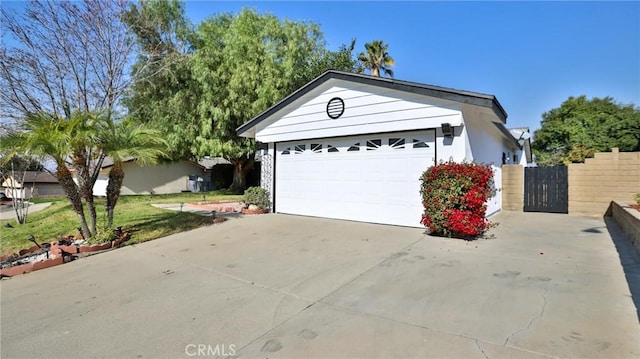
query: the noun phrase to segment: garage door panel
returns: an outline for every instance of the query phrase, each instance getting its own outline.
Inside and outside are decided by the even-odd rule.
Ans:
[[[422,211],[421,200],[419,194],[419,178],[422,172],[434,162],[435,139],[432,131],[415,131],[417,132],[327,139],[319,139],[281,143],[276,146],[276,212],[380,223],[420,227],[419,221]],[[347,151],[356,147],[359,151]],[[419,143],[415,149],[413,143]]]

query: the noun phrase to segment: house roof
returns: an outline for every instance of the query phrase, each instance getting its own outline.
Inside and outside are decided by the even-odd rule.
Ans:
[[[24,183],[57,183],[59,182],[56,176],[48,172],[32,171],[26,171],[24,174]],[[22,178],[19,174],[16,179],[17,180]]]
[[[371,76],[332,70],[329,70],[324,73],[241,126],[237,128],[237,133],[241,135],[253,128],[258,124],[268,118],[275,113],[311,91],[320,85],[331,79],[336,79],[412,93],[484,107],[491,109],[501,121],[502,123],[506,123],[507,113],[494,95],[485,94],[430,85],[425,84]]]
[[[112,166],[113,166],[114,162],[113,159],[109,157],[105,157],[103,160],[101,168],[108,168]],[[135,158],[131,157],[122,161],[123,163],[130,162],[135,160]]]
[[[101,169],[106,169],[112,167],[114,163],[113,159],[109,157],[105,157],[103,161]],[[199,163],[189,160],[183,160],[186,162],[194,166],[204,169],[208,168],[201,163]],[[131,157],[125,159],[121,162],[126,163],[134,161],[135,161],[135,158]],[[163,162],[158,163],[162,165]]]
[[[531,149],[531,135],[529,127],[518,127],[516,128],[510,128],[508,129],[511,134],[522,149],[524,149],[527,157],[527,163],[532,163],[533,159]]]
[[[204,157],[198,161],[198,164],[202,166],[207,169],[212,169],[215,165],[222,164],[230,164],[231,162],[221,157]]]

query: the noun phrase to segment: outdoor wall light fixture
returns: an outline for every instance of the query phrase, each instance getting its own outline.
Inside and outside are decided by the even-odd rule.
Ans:
[[[35,237],[33,235],[29,235],[27,238],[27,240],[34,243],[38,248],[42,248],[36,241]]]
[[[454,127],[449,123],[442,123],[441,126],[444,138],[453,138],[454,134]]]

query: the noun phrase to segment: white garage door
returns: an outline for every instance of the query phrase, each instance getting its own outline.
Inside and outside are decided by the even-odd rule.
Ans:
[[[416,227],[421,227],[420,221],[423,208],[419,192],[421,174],[434,163],[435,149],[435,130],[309,140],[279,143],[276,147],[275,205],[276,212]]]

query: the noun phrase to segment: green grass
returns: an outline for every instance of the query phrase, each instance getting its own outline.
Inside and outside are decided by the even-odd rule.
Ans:
[[[32,203],[38,204],[39,203],[57,202],[61,202],[65,203],[68,202],[67,198],[63,196],[54,196],[56,197],[50,196],[46,196],[48,197],[41,197],[33,198],[29,200]]]
[[[186,203],[203,202],[226,201],[238,201],[242,199],[243,195],[236,195],[231,192],[224,190],[219,191],[192,193],[184,193],[161,195],[141,195],[121,196],[118,203],[132,202],[163,203]]]
[[[232,195],[225,192],[218,191],[203,193],[184,193],[167,195],[141,196],[125,196],[121,197],[115,210],[114,219],[114,226],[122,226],[123,230],[131,233],[131,239],[125,242],[129,244],[139,243],[196,228],[210,223],[210,218],[186,212],[177,212],[153,207],[150,203],[179,203],[202,202],[204,193],[206,201],[231,201],[240,200],[242,196]],[[77,216],[71,209],[66,198],[50,199],[46,202],[53,202],[51,206],[39,212],[30,213],[26,224],[18,225],[14,219],[0,221],[0,253],[4,254],[16,252],[21,249],[33,245],[26,239],[30,234],[34,236],[39,243],[55,240],[59,236],[74,235],[78,233],[79,220]],[[98,213],[98,223],[99,227],[105,222],[104,199],[96,199],[96,206]],[[5,227],[6,223],[11,223],[13,228]]]

